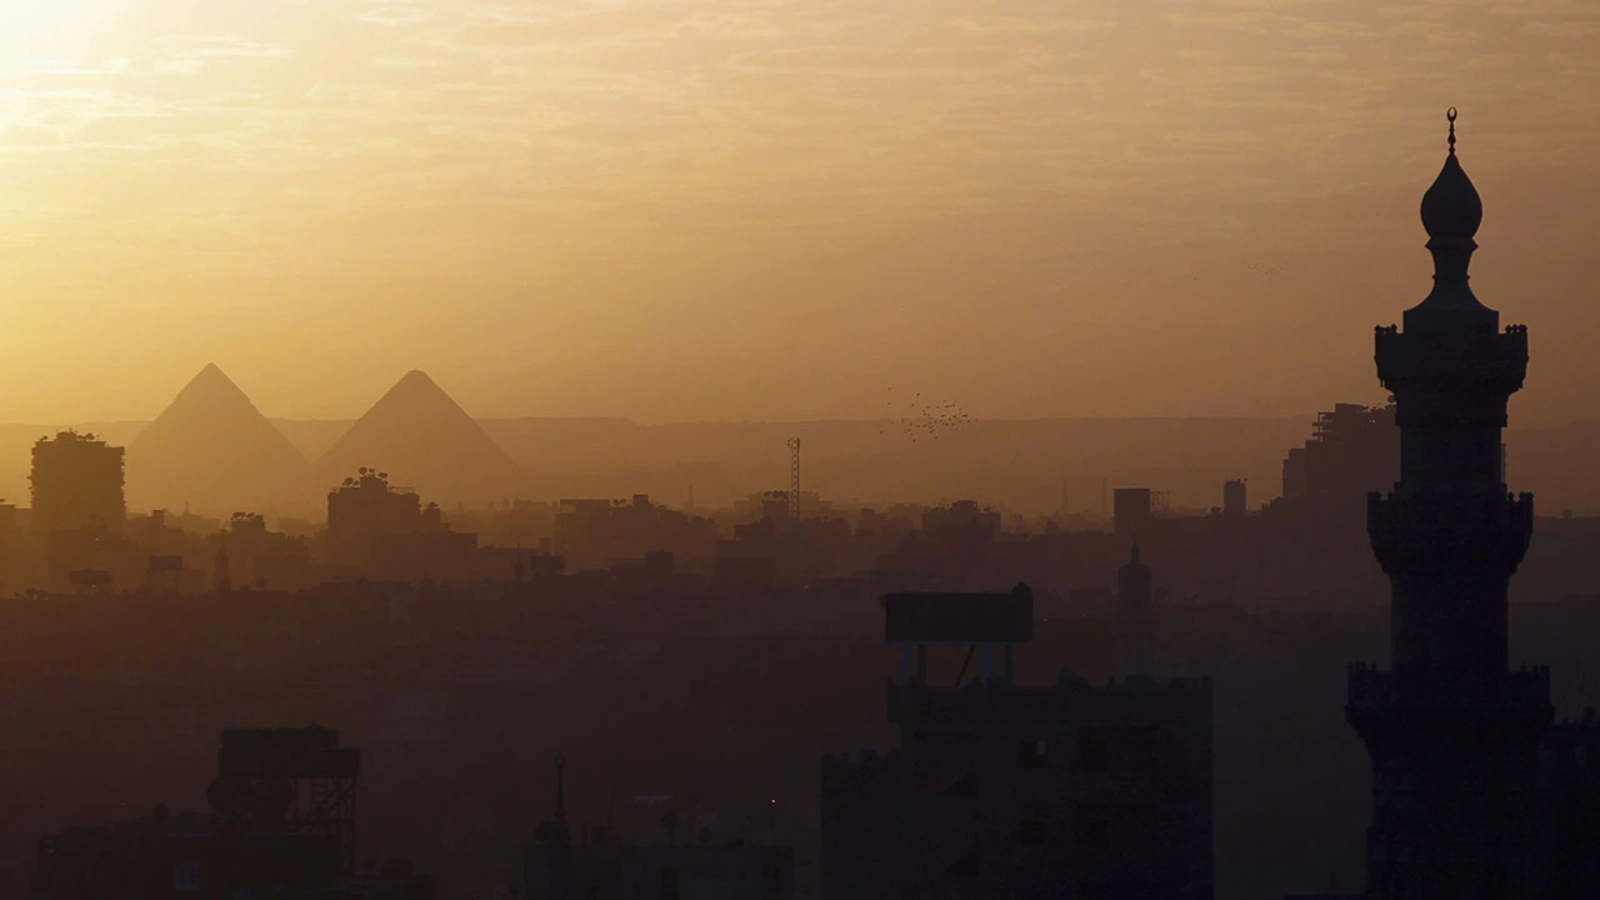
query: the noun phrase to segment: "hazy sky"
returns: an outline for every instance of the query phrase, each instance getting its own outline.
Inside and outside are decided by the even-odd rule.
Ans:
[[[152,417],[205,362],[217,361],[269,416],[356,416],[410,368],[424,368],[476,415],[623,415],[642,419],[855,417],[882,413],[888,386],[956,400],[976,416],[1308,413],[1338,400],[1377,401],[1370,333],[1426,294],[1430,269],[1416,204],[1444,158],[1444,108],[1460,106],[1461,158],[1486,199],[1474,285],[1482,299],[1530,327],[1534,361],[1512,421],[1540,425],[1600,414],[1595,236],[1600,235],[1600,2],[1576,0],[1386,3],[1367,0],[551,0],[544,2],[301,0],[0,0],[0,422]]]

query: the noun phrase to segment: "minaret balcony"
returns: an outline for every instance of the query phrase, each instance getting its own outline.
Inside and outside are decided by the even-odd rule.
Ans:
[[[1468,330],[1456,331],[1402,332],[1393,326],[1377,328],[1375,339],[1375,356],[1380,381],[1385,387],[1398,392],[1414,389],[1430,393],[1455,385],[1472,392],[1498,394],[1503,397],[1521,388],[1529,359],[1526,326],[1511,325],[1502,332]]]
[[[1422,494],[1401,497],[1393,493],[1385,496],[1375,492],[1368,496],[1368,533],[1376,555],[1385,572],[1392,575],[1439,569],[1467,572],[1499,572],[1508,577],[1514,572],[1526,551],[1532,533],[1534,516],[1533,495],[1527,492],[1519,495],[1461,496]]]
[[[1367,663],[1352,663],[1348,669],[1348,702],[1354,706],[1421,709],[1454,706],[1512,707],[1549,704],[1549,666],[1531,666],[1518,671],[1493,673],[1466,672],[1450,670],[1431,670],[1396,672],[1380,670]]]

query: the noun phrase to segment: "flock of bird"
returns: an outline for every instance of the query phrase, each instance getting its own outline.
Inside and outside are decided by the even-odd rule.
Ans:
[[[923,401],[921,392],[913,392],[908,398],[903,391],[899,401],[907,413],[888,420],[878,433],[887,434],[892,428],[899,428],[902,434],[916,444],[920,440],[938,440],[942,433],[959,430],[975,423],[975,419],[955,401]],[[892,415],[898,399],[891,396],[884,402]],[[893,387],[885,389],[892,395]]]

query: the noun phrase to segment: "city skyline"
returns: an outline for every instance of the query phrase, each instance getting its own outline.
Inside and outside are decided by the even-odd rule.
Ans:
[[[1115,7],[949,2],[874,7],[801,0],[752,7],[713,0],[529,5],[332,2],[237,5],[76,0],[64,10],[12,5],[0,14],[0,274],[10,286],[3,323],[31,340],[0,359],[0,378],[36,387],[0,396],[0,421],[147,419],[202,365],[215,359],[274,417],[351,418],[407,369],[427,369],[477,416],[621,416],[643,421],[868,418],[889,385],[954,398],[982,418],[1307,414],[1333,400],[1381,403],[1362,361],[1344,350],[1421,294],[1428,263],[1413,228],[1415,173],[1437,166],[1444,107],[1461,106],[1462,154],[1494,204],[1475,273],[1485,293],[1517,296],[1540,335],[1538,380],[1516,402],[1516,421],[1533,427],[1587,418],[1599,369],[1582,304],[1595,273],[1584,246],[1600,181],[1582,168],[1595,126],[1581,99],[1600,88],[1600,69],[1585,52],[1600,28],[1594,11],[1574,2],[1426,4],[1373,9],[1354,3],[1141,3]]]
[[[59,900],[260,894],[442,900],[593,897],[858,900],[898,897],[1246,900],[1580,900],[1600,878],[1600,717],[1588,687],[1600,676],[1588,636],[1600,629],[1599,514],[1565,505],[1591,492],[1600,424],[1514,430],[1508,410],[1541,346],[1517,292],[1467,284],[1486,210],[1459,148],[1452,106],[1444,161],[1417,209],[1434,269],[1431,291],[1362,326],[1387,404],[1337,403],[1314,419],[992,420],[937,392],[881,400],[899,422],[634,424],[611,419],[476,419],[424,370],[410,369],[355,422],[270,420],[218,365],[207,365],[125,449],[118,436],[0,427],[0,464],[18,436],[30,439],[29,503],[0,503],[0,629],[6,756],[18,798],[0,818],[0,897]],[[1173,503],[1178,483],[1222,501],[1206,508]],[[1144,362],[1174,385],[1188,381],[1165,360]],[[998,502],[1004,496],[1046,505],[1030,513]],[[302,509],[257,507],[298,495]]]

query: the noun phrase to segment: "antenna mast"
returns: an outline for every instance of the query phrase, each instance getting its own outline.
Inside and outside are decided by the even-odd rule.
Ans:
[[[800,455],[801,445],[800,438],[794,436],[786,443],[791,453],[791,474],[789,496],[789,519],[798,521],[800,517],[801,459]]]

